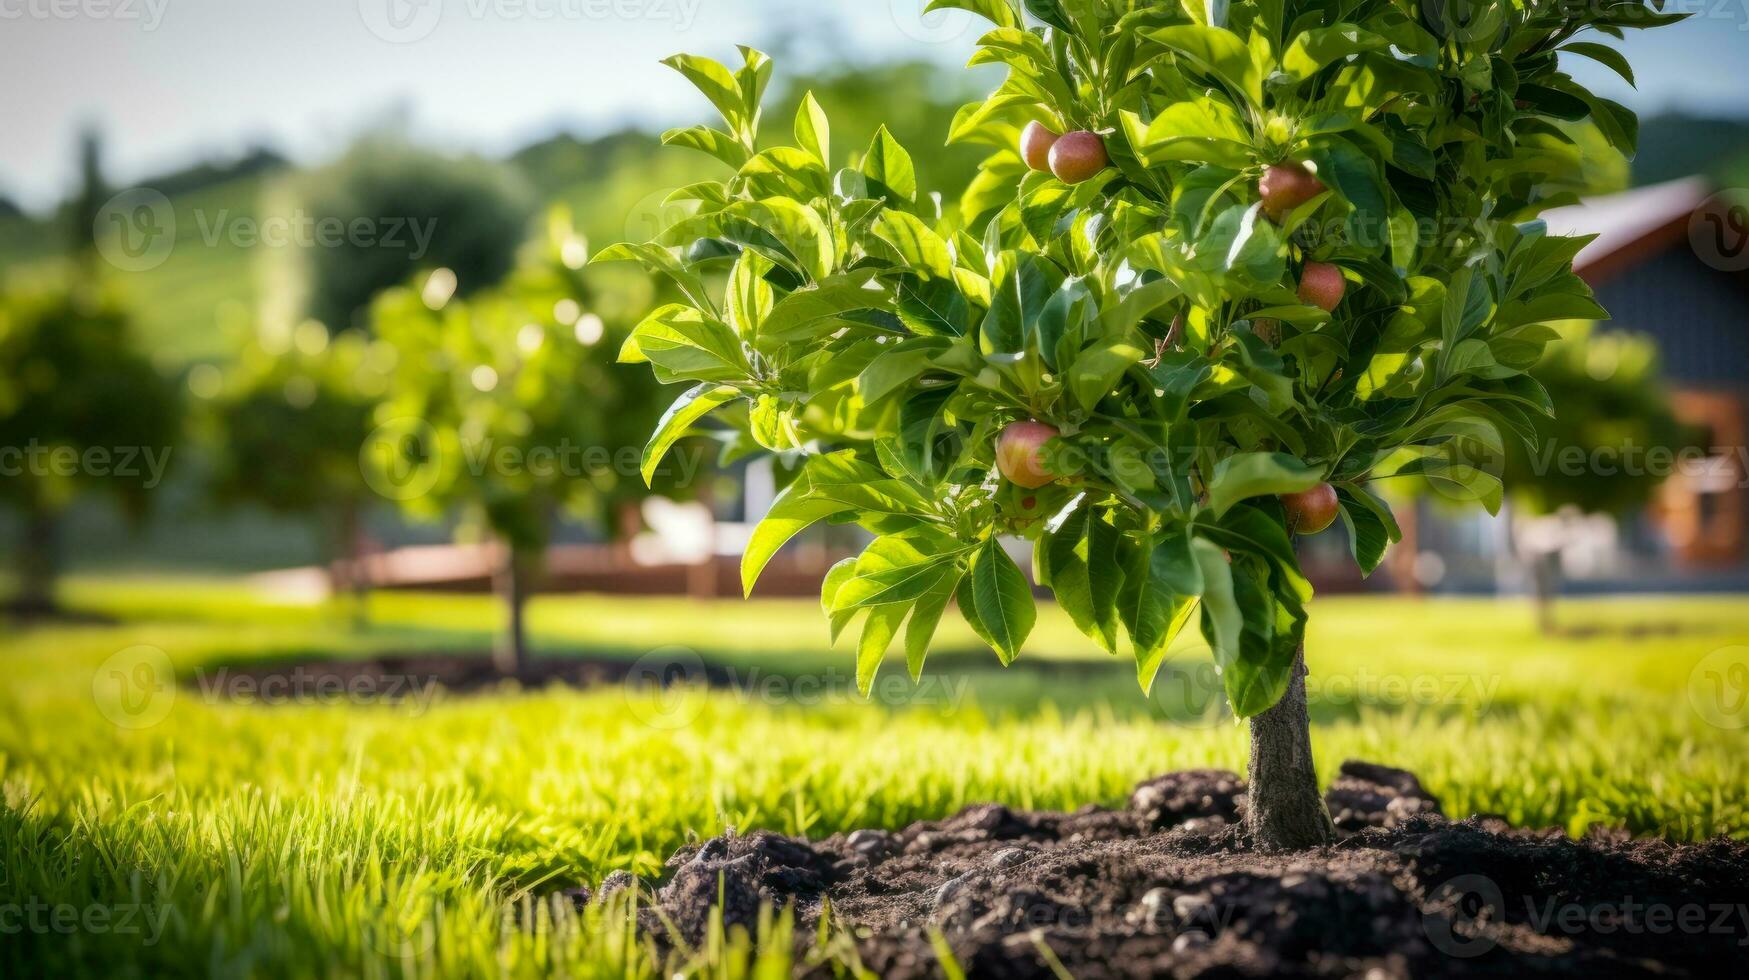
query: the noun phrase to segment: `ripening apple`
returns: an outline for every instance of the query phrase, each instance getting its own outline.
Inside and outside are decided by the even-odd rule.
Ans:
[[[1339,501],[1335,490],[1327,481],[1302,492],[1280,495],[1280,500],[1285,510],[1289,531],[1299,534],[1316,534],[1330,527],[1337,518]]]
[[[1049,153],[1049,166],[1052,173],[1060,180],[1067,184],[1078,184],[1091,178],[1108,166],[1109,158],[1102,139],[1093,132],[1082,130],[1066,133],[1056,140]]]
[[[1051,439],[1059,436],[1059,430],[1045,423],[1029,420],[1011,423],[1003,430],[997,441],[996,457],[998,469],[1009,481],[1024,488],[1035,489],[1052,483],[1057,477],[1046,464],[1044,446]]]
[[[1304,166],[1293,161],[1268,167],[1261,179],[1258,188],[1265,212],[1273,220],[1280,223],[1297,208],[1316,197],[1328,188]]]
[[[1298,294],[1302,302],[1333,312],[1343,299],[1346,289],[1346,282],[1340,268],[1332,264],[1319,262],[1308,262],[1303,269]]]
[[[1061,136],[1040,122],[1032,121],[1025,126],[1020,136],[1019,149],[1021,156],[1030,169],[1040,172],[1051,172],[1050,152]]]

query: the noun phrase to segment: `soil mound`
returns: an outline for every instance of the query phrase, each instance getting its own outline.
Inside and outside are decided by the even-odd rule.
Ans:
[[[854,930],[864,966],[886,977],[942,976],[930,934],[938,930],[969,977],[987,977],[1428,976],[1516,973],[1586,976],[1741,976],[1749,965],[1749,844],[1722,840],[1690,846],[1602,837],[1574,840],[1557,831],[1514,831],[1495,818],[1449,821],[1412,773],[1354,761],[1344,765],[1327,798],[1341,838],[1328,849],[1283,855],[1250,848],[1237,827],[1245,802],[1245,783],[1231,772],[1202,770],[1170,774],[1139,784],[1125,809],[1084,808],[1071,813],[1023,812],[990,803],[897,831],[865,830],[811,842],[765,832],[717,837],[676,852],[644,924],[654,936],[673,926],[691,943],[703,938],[719,895],[725,923],[752,926],[762,904],[795,907],[798,937],[811,937],[827,901],[838,925]]]

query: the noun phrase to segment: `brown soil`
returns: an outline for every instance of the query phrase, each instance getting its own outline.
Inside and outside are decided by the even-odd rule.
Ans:
[[[894,832],[866,830],[813,842],[763,832],[718,837],[676,852],[643,924],[659,940],[671,927],[695,945],[704,936],[719,895],[726,923],[752,926],[762,905],[795,907],[798,937],[812,937],[827,901],[837,924],[853,931],[863,965],[884,977],[941,977],[930,934],[938,930],[969,977],[1429,976],[1528,973],[1582,976],[1741,976],[1749,965],[1749,843],[1720,841],[1688,846],[1600,837],[1572,841],[1558,831],[1519,832],[1490,817],[1451,822],[1410,773],[1351,761],[1327,795],[1341,838],[1328,849],[1271,855],[1248,848],[1235,824],[1244,805],[1244,783],[1229,771],[1180,771],[1137,786],[1126,809],[1084,808],[1073,813],[1021,812],[990,803]],[[621,872],[602,885],[603,894],[633,884]]]

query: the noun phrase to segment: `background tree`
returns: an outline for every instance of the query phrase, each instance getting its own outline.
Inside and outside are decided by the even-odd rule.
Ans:
[[[175,389],[134,346],[126,311],[82,276],[73,281],[10,282],[0,293],[0,446],[8,450],[0,486],[0,498],[21,513],[23,525],[15,609],[33,615],[55,611],[55,585],[60,569],[60,526],[67,507],[78,497],[95,494],[113,495],[134,520],[144,516],[148,493],[162,474],[179,431],[179,406]]]
[[[1705,435],[1677,420],[1660,376],[1656,346],[1647,338],[1618,331],[1599,334],[1590,323],[1563,327],[1563,338],[1551,344],[1530,374],[1547,389],[1557,414],[1536,418],[1535,447],[1513,444],[1505,456],[1505,478],[1518,511],[1533,517],[1553,515],[1565,509],[1620,519],[1646,508],[1672,471],[1656,461],[1700,446]],[[1527,565],[1540,625],[1545,632],[1554,632],[1553,600],[1559,593],[1562,574],[1560,547],[1541,548],[1520,539],[1518,545]]]
[[[1400,2],[1151,3],[1026,0],[1036,28],[1007,0],[936,0],[992,20],[973,62],[1008,66],[1001,88],[956,116],[949,138],[996,147],[951,214],[919,192],[911,155],[882,129],[851,169],[833,171],[827,116],[804,98],[789,146],[760,146],[761,104],[772,63],[748,48],[735,69],[692,55],[668,59],[722,114],[722,127],[692,126],[664,138],[721,160],[735,175],[676,192],[698,209],[651,242],[610,247],[597,260],[634,261],[678,284],[686,301],[659,308],[633,331],[621,360],[649,363],[658,379],[694,381],[651,438],[652,455],[720,406],[745,404],[748,434],[764,447],[811,457],[751,539],[742,571],[749,585],[783,541],[820,519],[861,524],[875,541],[827,575],[821,595],[835,635],[861,617],[857,676],[865,691],[901,629],[914,675],[950,601],[1006,664],[1017,656],[1036,619],[1031,587],[997,539],[1012,534],[1033,540],[1035,575],[1093,642],[1114,653],[1125,635],[1146,689],[1179,631],[1198,620],[1235,714],[1251,721],[1247,835],[1265,849],[1318,846],[1334,838],[1312,765],[1303,642],[1311,594],[1291,538],[1343,517],[1359,564],[1370,573],[1399,532],[1370,481],[1413,476],[1456,487],[1497,511],[1500,479],[1468,463],[1470,449],[1533,435],[1530,413],[1550,411],[1548,393],[1526,373],[1554,334],[1546,321],[1603,316],[1570,263],[1583,241],[1550,237],[1535,215],[1572,197],[1543,189],[1583,168],[1579,148],[1552,120],[1589,117],[1614,146],[1632,150],[1633,114],[1581,87],[1561,69],[1562,58],[1589,57],[1626,71],[1612,49],[1572,39],[1589,26],[1611,33],[1670,19],[1637,2],[1559,9],[1490,2],[1462,6]]]
[[[495,539],[503,548],[495,585],[506,607],[507,625],[496,654],[505,674],[519,674],[530,661],[523,612],[560,515],[591,521],[609,536],[615,531],[616,506],[630,493],[646,494],[639,484],[637,446],[661,408],[649,387],[610,370],[617,339],[592,309],[592,294],[583,277],[584,245],[563,220],[555,220],[547,242],[502,285],[464,300],[454,296],[454,278],[441,269],[414,288],[390,290],[373,306],[373,328],[399,352],[387,402],[380,407],[370,454],[379,473],[404,489],[401,502],[411,513],[428,517],[456,514],[464,536]]]
[[[304,321],[284,343],[255,341],[244,349],[226,374],[221,388],[204,406],[213,457],[212,491],[223,503],[253,503],[278,514],[311,519],[317,524],[335,599],[355,595],[354,616],[363,616],[362,598],[368,583],[360,566],[363,513],[374,498],[360,465],[359,450],[372,431],[376,407],[385,396],[395,352],[385,344],[349,331],[333,339],[317,321]]]
[[[316,227],[347,228],[360,219],[371,223],[369,236],[344,235],[337,241],[310,243],[288,251],[290,279],[301,299],[295,319],[315,318],[337,331],[364,324],[372,298],[384,290],[405,283],[419,270],[452,269],[463,295],[495,284],[513,268],[517,246],[525,239],[533,206],[524,183],[509,168],[478,158],[453,158],[386,138],[363,141],[338,162],[297,179],[289,208]]]

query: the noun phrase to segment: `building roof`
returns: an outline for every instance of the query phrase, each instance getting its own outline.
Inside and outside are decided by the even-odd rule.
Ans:
[[[1566,236],[1595,235],[1599,236],[1576,256],[1575,269],[1586,280],[1594,284],[1686,238],[1692,217],[1706,204],[1714,192],[1705,177],[1692,177],[1618,193],[1588,198],[1576,205],[1552,209],[1541,215],[1551,233]]]

